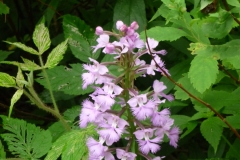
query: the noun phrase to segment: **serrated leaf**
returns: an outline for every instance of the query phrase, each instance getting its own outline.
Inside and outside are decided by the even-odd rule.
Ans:
[[[144,0],[117,0],[116,5],[115,3],[113,19],[114,24],[113,28],[115,29],[115,25],[118,20],[120,20],[124,22],[125,24],[129,25],[134,21],[135,21],[139,24],[139,28],[138,30],[139,32],[143,31],[147,23],[146,19],[146,15],[145,6]]]
[[[222,45],[209,45],[201,43],[191,43],[190,46],[189,50],[192,51],[192,54],[203,54],[211,56],[216,59],[227,59],[227,58],[239,56],[240,48],[240,40],[238,39],[236,39],[228,42]]]
[[[11,119],[4,117],[6,116],[1,116],[3,120],[3,128],[9,132],[10,133],[7,133],[1,134],[2,138],[7,142],[9,151],[13,154],[20,157],[20,158],[29,159],[36,159],[40,158],[47,153],[51,146],[51,142],[52,140],[50,132],[41,129],[32,124],[28,123],[26,123],[26,121],[11,118]]]
[[[51,149],[45,159],[46,160],[56,160],[62,153],[62,159],[66,160],[81,159],[87,155],[88,154],[88,150],[86,144],[87,139],[91,136],[93,137],[96,136],[96,132],[94,128],[96,128],[94,126],[90,126],[85,129],[77,130],[73,130],[65,134],[59,138],[58,138],[56,142],[54,142]]]
[[[210,118],[205,120],[201,123],[200,130],[203,136],[214,149],[215,153],[216,153],[218,146],[218,145],[220,141],[223,130],[222,126],[221,125],[222,122],[221,121],[218,117],[212,117],[214,118]]]
[[[83,21],[77,17],[75,16],[68,15],[64,15],[63,18],[63,29],[65,38],[68,38],[68,43],[71,50],[74,56],[82,61],[86,62],[90,62],[89,59],[89,57],[95,59],[97,59],[99,55],[100,51],[100,50],[95,53],[92,53],[92,46],[96,45],[96,37],[94,31]]]
[[[173,115],[170,117],[174,119],[174,125],[175,125],[181,128],[181,130],[182,130],[187,127],[188,122],[190,121],[190,117],[183,115]]]
[[[14,65],[21,68],[22,70],[27,71],[31,71],[40,70],[41,68],[40,66],[29,60],[24,58],[22,58],[25,63],[21,63],[14,61],[4,61],[0,62],[0,63]]]
[[[46,28],[43,22],[42,22],[36,26],[34,31],[33,34],[33,41],[36,46],[37,46],[39,53],[39,55],[41,55],[50,47],[51,43],[49,32],[47,28],[47,26]]]
[[[63,125],[60,121],[53,123],[52,125],[48,127],[48,129],[51,133],[52,138],[52,142],[54,142],[61,136],[66,132],[66,130]]]
[[[73,68],[69,68],[62,66],[57,66],[51,69],[47,70],[47,73],[50,80],[51,86],[54,91],[62,91],[66,94],[73,95],[81,95],[92,92],[94,90],[89,87],[88,89],[84,90],[82,88],[82,80],[81,76],[83,72],[83,69],[82,64],[71,64],[70,66]],[[47,84],[45,79],[43,78],[37,78],[36,81],[42,85],[46,88],[47,88]]]
[[[240,120],[239,122],[240,118],[240,114],[236,114],[238,115],[228,116],[225,118],[227,122],[231,124],[232,127],[236,129],[240,129]]]
[[[23,89],[18,89],[14,94],[12,98],[11,99],[11,104],[9,109],[9,113],[8,117],[12,116],[11,115],[14,104],[19,100],[23,93]]]
[[[218,17],[209,17],[201,21],[201,26],[204,34],[208,37],[212,38],[216,38],[220,39],[228,35],[232,28],[233,21],[234,21],[230,14],[230,13],[224,10],[220,10],[218,13]]]
[[[186,136],[190,133],[197,127],[198,123],[199,122],[194,121],[190,121],[187,123],[186,130],[183,134],[182,132],[180,139],[184,138]]]
[[[80,107],[78,106],[73,106],[72,108],[68,109],[63,113],[65,120],[72,122],[70,123],[74,122],[75,118],[79,116],[80,111]]]
[[[201,93],[202,93],[208,89],[209,89],[212,84],[216,81],[217,75],[219,71],[218,70],[218,61],[210,57],[203,55],[197,55],[193,60],[191,63],[191,64],[188,76],[190,80],[190,81],[193,85],[194,88]]]
[[[9,14],[9,7],[1,1],[0,4],[0,15],[5,14]]]
[[[228,62],[236,69],[240,69],[240,62],[239,64],[240,60],[240,56],[237,56],[233,57],[227,58],[225,59],[227,63]]]
[[[45,65],[46,68],[52,68],[56,66],[63,58],[63,54],[65,53],[67,49],[67,45],[68,39],[65,40],[65,41],[61,43],[53,49],[49,55],[48,56],[47,61]]]
[[[4,60],[12,53],[14,52],[12,51],[6,51],[0,50],[0,62]],[[0,3],[1,3],[1,2],[0,1]]]
[[[30,47],[26,46],[26,45],[19,42],[13,42],[15,43],[5,41],[6,43],[11,44],[29,53],[36,55],[40,55],[36,50]]]
[[[22,73],[22,71],[19,67],[18,69],[18,72],[16,78],[16,82],[18,87],[23,88],[24,84],[25,84],[24,81],[25,81],[24,77]]]
[[[229,106],[236,105],[240,104],[240,100],[238,95],[224,91],[215,91],[210,90],[205,93],[202,99],[202,100],[211,105],[214,109],[218,111],[224,107],[225,106]],[[201,106],[205,106],[196,101],[193,102],[196,104]]]
[[[187,36],[187,35],[183,30],[172,27],[162,27],[156,26],[158,27],[154,27],[148,30],[147,31],[147,35],[149,38],[153,38],[158,41],[174,41],[178,39],[183,36]],[[144,39],[145,39],[145,32],[142,32],[141,34],[141,38]]]
[[[15,87],[16,85],[14,78],[15,77],[13,77],[6,73],[0,72],[0,86],[5,87]]]
[[[187,74],[184,74],[182,78],[181,78],[176,82],[179,83],[181,85],[192,94],[195,96],[200,97],[201,97],[201,94],[194,88],[190,82],[189,78],[188,78]],[[180,88],[177,86],[175,86],[175,88],[176,92],[174,94],[176,99],[186,100],[190,98],[189,95]]]
[[[24,63],[24,67],[26,67],[28,71],[40,70],[42,68],[40,66],[30,60],[26,59],[22,57],[21,57]]]

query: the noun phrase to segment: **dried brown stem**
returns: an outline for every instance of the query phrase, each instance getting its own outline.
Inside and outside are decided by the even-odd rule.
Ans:
[[[168,79],[177,86],[181,89],[186,93],[188,94],[188,96],[196,100],[207,107],[208,108],[212,111],[226,124],[239,139],[240,139],[240,136],[236,129],[231,126],[220,113],[217,112],[211,105],[207,103],[195,96],[185,89],[182,85],[178,83],[169,76],[164,70],[165,69],[162,69],[155,60],[153,54],[149,48],[150,48],[149,45],[147,37],[146,28],[145,31],[146,41],[148,48],[149,52],[156,65],[166,77]]]

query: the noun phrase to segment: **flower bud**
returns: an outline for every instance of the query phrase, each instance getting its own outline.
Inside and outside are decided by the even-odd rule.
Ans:
[[[131,23],[130,27],[135,30],[137,30],[139,27],[138,23],[135,21]]]
[[[120,29],[124,24],[122,21],[117,21],[116,23],[116,27],[119,31]]]
[[[95,34],[98,35],[102,35],[103,33],[103,28],[99,26],[97,28],[96,26]]]
[[[113,44],[109,43],[108,43],[103,51],[105,53],[109,53],[109,54],[114,52],[115,48],[115,46]]]

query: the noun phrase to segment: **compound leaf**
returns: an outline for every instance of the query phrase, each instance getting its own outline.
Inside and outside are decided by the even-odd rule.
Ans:
[[[37,128],[34,124],[26,123],[26,121],[11,118],[11,119],[4,116],[0,116],[3,120],[3,128],[8,131],[10,132],[8,133],[4,133],[1,135],[3,139],[7,142],[9,151],[11,151],[12,154],[16,155],[21,158],[28,159],[35,159],[40,158],[46,154],[50,148],[51,147],[52,139],[50,132],[48,131],[43,130],[38,127]]]

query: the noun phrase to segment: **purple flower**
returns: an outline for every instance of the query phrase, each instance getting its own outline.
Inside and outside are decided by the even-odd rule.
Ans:
[[[180,131],[178,127],[173,127],[167,134],[167,135],[170,140],[170,145],[171,145],[176,148],[177,148],[177,141],[178,143],[179,135]]]
[[[149,52],[150,49],[151,53],[152,53],[164,55],[167,53],[166,50],[155,51],[154,48],[156,48],[158,45],[158,41],[155,40],[151,38],[148,38],[148,43],[150,48],[148,50],[148,46],[146,42],[147,53],[151,54]]]
[[[156,129],[143,129],[141,130],[136,130],[138,131],[134,132],[135,136],[138,140],[139,147],[140,151],[144,154],[148,154],[151,150],[152,153],[156,153],[159,149],[160,150],[159,142],[161,142],[162,138],[163,137],[155,137],[154,139],[154,134],[153,134],[155,130]]]
[[[151,117],[153,114],[153,110],[154,112],[153,108],[157,105],[156,104],[154,101],[150,100],[147,103],[138,107],[131,107],[131,109],[133,113],[134,116],[139,120],[145,120],[147,118]]]
[[[95,84],[100,84],[107,81],[111,81],[111,79],[102,75],[106,74],[108,72],[108,68],[104,65],[98,63],[96,60],[89,58],[93,63],[93,65],[83,64],[83,68],[88,71],[88,73],[84,73],[82,74],[83,84],[82,88],[84,89],[89,85],[94,83],[95,82],[97,83]]]
[[[160,101],[159,96],[163,97],[170,101],[173,101],[174,99],[172,95],[165,95],[167,94],[163,93],[163,89],[164,91],[167,87],[163,84],[164,83],[157,80],[155,80],[153,84],[154,93],[153,96],[154,100],[159,101]]]
[[[142,95],[137,95],[133,97],[129,100],[128,100],[127,104],[128,103],[131,107],[142,106],[147,102],[147,94],[140,94]]]
[[[131,23],[130,27],[135,30],[137,30],[139,27],[138,23],[135,21]]]
[[[123,119],[119,118],[119,117],[112,114],[105,114],[104,117],[105,121],[101,122],[98,126],[98,127],[102,128],[98,130],[98,134],[106,140],[106,144],[108,145],[112,145],[115,142],[119,141],[120,138],[122,133],[125,131],[125,126],[129,124]]]
[[[107,95],[98,95],[96,96],[92,94],[90,95],[91,97],[94,101],[102,106],[106,106],[105,107],[110,109],[110,108],[115,102],[115,101],[111,96]],[[95,91],[94,93],[96,93]]]
[[[87,144],[89,151],[90,157],[91,155],[94,156],[99,156],[104,155],[102,154],[108,150],[108,147],[104,146],[103,147],[104,139],[100,137],[99,140],[100,140],[99,142],[94,139],[91,137],[89,139],[88,137]]]
[[[118,159],[123,160],[134,160],[137,155],[135,153],[127,152],[121,149],[116,149],[116,154]]]

